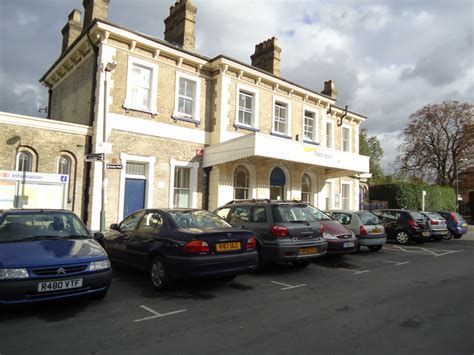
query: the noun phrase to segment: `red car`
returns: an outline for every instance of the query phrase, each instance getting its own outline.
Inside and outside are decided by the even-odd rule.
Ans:
[[[358,250],[358,240],[354,233],[345,228],[342,224],[336,221],[318,209],[312,206],[309,206],[313,211],[315,217],[323,226],[324,230],[323,237],[327,240],[328,244],[327,255],[340,255],[353,253]]]

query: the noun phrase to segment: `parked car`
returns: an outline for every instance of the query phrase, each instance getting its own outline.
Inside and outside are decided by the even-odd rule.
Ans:
[[[439,213],[435,212],[420,212],[426,219],[429,225],[430,232],[431,234],[431,238],[434,240],[448,239],[448,235],[449,235],[446,223],[446,221]]]
[[[152,285],[157,291],[165,290],[173,279],[182,278],[211,277],[220,277],[228,280],[232,279],[237,275],[246,273],[256,268],[257,264],[256,240],[252,232],[233,228],[215,214],[207,211],[195,209],[143,209],[133,213],[127,217],[119,224],[112,224],[104,239],[106,249],[112,261],[122,263],[149,273]]]
[[[415,211],[400,209],[382,209],[371,211],[379,217],[380,221],[384,226],[388,239],[394,239],[401,244],[407,244],[410,242],[422,243],[430,239],[431,235],[428,224],[423,216],[419,212]]]
[[[322,236],[322,226],[316,219],[307,205],[302,203],[262,200],[241,200],[231,202],[216,210],[217,214],[235,227],[253,231],[257,239],[257,248],[260,269],[272,262],[291,262],[297,266],[305,267],[313,260],[325,254],[328,244]]]
[[[320,210],[313,206],[309,205],[313,215],[323,226],[323,237],[327,240],[328,244],[327,254],[332,256],[348,254],[356,252],[358,248],[358,241],[354,233],[346,228],[340,223],[329,216]]]
[[[347,229],[353,232],[356,236],[360,246],[365,246],[372,251],[380,251],[387,240],[384,226],[379,221],[378,217],[370,212],[366,211],[354,211],[356,212],[346,211],[334,210],[327,213]]]
[[[49,300],[89,295],[98,298],[105,297],[112,279],[112,269],[106,252],[96,239],[104,238],[102,233],[96,233],[93,237],[81,220],[72,212],[64,210],[25,210],[11,209],[0,212],[0,304],[10,304]]]
[[[460,214],[455,212],[441,211],[437,212],[446,220],[446,224],[448,229],[448,235],[445,239],[451,239],[452,237],[457,238],[461,238],[464,234],[468,233],[468,227],[467,223]]]

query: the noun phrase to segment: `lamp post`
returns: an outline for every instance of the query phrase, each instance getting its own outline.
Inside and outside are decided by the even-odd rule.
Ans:
[[[116,63],[110,62],[105,65],[102,63],[101,70],[104,74],[104,102],[103,117],[102,148],[103,150],[102,155],[102,169],[101,192],[101,200],[100,223],[100,231],[103,232],[105,231],[105,222],[106,218],[105,207],[105,172],[106,168],[105,153],[107,137],[106,127],[107,109],[107,73],[112,71],[116,68]]]

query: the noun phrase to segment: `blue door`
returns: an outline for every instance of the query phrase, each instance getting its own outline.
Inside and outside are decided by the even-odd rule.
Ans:
[[[141,209],[145,207],[145,198],[146,180],[142,179],[136,179],[126,178],[125,181],[124,211],[124,217],[128,216],[133,212],[137,210]]]

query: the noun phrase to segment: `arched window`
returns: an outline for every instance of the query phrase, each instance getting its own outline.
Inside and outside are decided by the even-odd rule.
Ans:
[[[16,170],[19,171],[23,171],[30,172],[32,171],[33,161],[33,157],[31,153],[27,151],[20,151],[17,156],[17,163]]]
[[[309,175],[305,173],[306,174],[303,174],[301,182],[301,200],[304,202],[310,203],[311,187],[311,181]]]
[[[61,155],[58,162],[58,174],[66,175],[70,176],[71,174],[71,168],[72,164],[71,159],[69,156],[65,155]]]
[[[275,167],[272,171],[270,177],[270,199],[273,200],[284,200],[286,178],[284,173],[282,169],[278,167]]]
[[[240,164],[235,170],[234,175],[234,199],[249,199],[249,173],[246,167]]]

